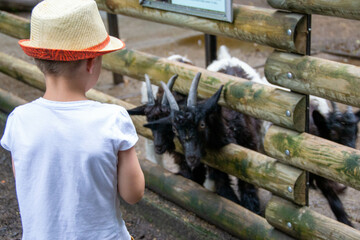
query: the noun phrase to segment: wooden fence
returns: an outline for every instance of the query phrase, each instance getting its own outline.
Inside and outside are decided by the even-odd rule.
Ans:
[[[199,97],[206,98],[215,93],[219,86],[226,83],[220,104],[255,117],[270,121],[275,124],[269,130],[265,138],[265,151],[268,156],[231,144],[203,159],[204,163],[268,190],[277,195],[267,204],[265,219],[227,200],[208,192],[190,181],[171,174],[146,162],[142,163],[148,187],[236,236],[245,239],[287,239],[291,237],[305,239],[360,239],[360,232],[350,227],[310,210],[306,205],[307,194],[305,170],[345,184],[360,190],[360,151],[328,141],[304,132],[306,111],[305,93],[360,107],[359,94],[357,90],[360,83],[360,68],[355,66],[303,55],[306,49],[307,19],[305,15],[298,13],[323,14],[354,19],[359,19],[360,5],[356,0],[341,1],[307,0],[298,5],[296,0],[268,0],[269,4],[276,8],[297,12],[293,13],[239,5],[234,5],[234,23],[228,23],[153,9],[140,7],[138,0],[97,0],[100,9],[110,12],[193,29],[206,33],[226,36],[270,46],[279,50],[273,53],[266,62],[265,73],[270,82],[292,89],[298,93],[283,91],[275,88],[253,83],[243,79],[209,71],[197,67],[175,62],[130,49],[127,49],[103,56],[103,67],[114,72],[143,80],[143,74],[147,73],[157,86],[162,81],[166,81],[175,73],[180,75],[173,89],[186,94],[189,89],[191,80],[197,72],[203,72],[198,92]],[[42,74],[35,66],[0,52],[0,71],[43,91],[45,86]],[[16,38],[29,38],[29,21],[5,12],[0,11],[0,31]],[[89,90],[88,97],[98,101],[118,104],[128,109],[135,106],[95,90]],[[0,90],[0,107],[5,111],[25,102],[14,95]],[[150,131],[142,126],[145,122],[144,117],[134,116],[132,118],[139,134],[148,138],[152,138]],[[330,151],[333,153],[324,155],[322,151]],[[177,142],[177,151],[183,151]]]

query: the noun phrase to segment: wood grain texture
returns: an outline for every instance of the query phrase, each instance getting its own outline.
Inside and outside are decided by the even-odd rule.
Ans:
[[[345,64],[319,58],[279,52],[275,52],[270,55],[266,62],[265,69],[265,75],[269,82],[288,88],[300,93],[318,96],[331,100],[354,106],[360,107],[360,92],[358,91],[360,88],[360,67],[348,64]],[[292,73],[292,78],[289,78],[288,73]]]
[[[142,161],[141,166],[145,174],[146,185],[153,190],[161,194],[168,199],[176,203],[219,227],[236,236],[242,239],[274,239],[278,240],[291,238],[272,227],[265,219],[240,206],[209,191],[194,182],[179,176],[175,175],[148,161]]]
[[[360,190],[360,151],[349,147],[344,146],[322,138],[305,133],[300,133],[276,126],[272,126],[268,131],[265,137],[265,151],[268,155],[294,166],[327,178],[344,184]],[[284,152],[287,150],[289,151],[289,156]]]
[[[312,239],[335,240],[351,240],[360,239],[360,231],[357,230],[349,226],[327,217],[316,212],[307,207],[301,207],[283,199],[274,196],[269,202],[266,208],[265,216],[267,221],[276,228],[298,239]]]
[[[151,80],[152,84],[160,85],[160,81],[167,82],[173,74],[178,74],[179,76],[174,86],[174,90],[186,94],[188,93],[192,80],[198,71],[202,73],[198,89],[198,96],[205,99],[211,96],[224,84],[224,88],[219,103],[222,105],[257,118],[268,120],[278,125],[299,131],[304,131],[305,127],[305,97],[302,95],[281,90],[261,84],[254,83],[244,79],[220,73],[213,72],[197,67],[161,58],[134,50],[126,49],[114,53],[108,54],[103,57],[103,67],[118,74],[129,76],[144,81],[144,73],[148,74]],[[287,110],[291,112],[290,116],[285,115]]]
[[[114,53],[105,55],[103,59],[103,67],[115,73],[132,77],[137,79],[144,80],[144,74],[147,73],[155,85],[160,85],[160,81],[167,81],[175,73],[180,74],[174,89],[178,91],[186,94],[189,89],[191,81],[197,72],[202,72],[202,80],[199,87],[199,97],[206,98],[210,97],[223,84],[225,85],[223,97],[220,101],[220,104],[255,117],[270,121],[278,125],[297,130],[301,132],[305,130],[305,97],[299,94],[291,93],[260,84],[255,84],[243,79],[224,74],[211,72],[201,68],[180,63],[133,50],[125,49]],[[27,20],[23,19],[23,28],[28,24]],[[288,109],[292,113],[290,117],[285,114]],[[16,37],[16,30],[13,30],[13,36]]]
[[[0,110],[6,113],[10,113],[16,106],[22,105],[26,103],[26,101],[19,97],[15,95],[0,88]]]
[[[301,14],[281,12],[275,10],[243,5],[233,5],[233,13],[234,19],[233,23],[229,23],[217,20],[212,20],[194,16],[150,8],[141,6],[138,0],[96,0],[100,9],[109,12],[138,18],[200,31],[208,34],[219,35],[257,43],[292,52],[305,53],[305,38],[301,37],[303,29],[300,25],[306,24],[305,16]],[[288,30],[292,30],[289,35]],[[304,42],[302,44],[297,42]]]
[[[204,158],[203,162],[211,164],[223,170],[243,178],[244,180],[269,190],[285,198],[296,202],[299,204],[304,204],[305,188],[304,186],[305,182],[303,171],[294,168],[280,163],[273,159],[261,154],[244,148],[234,144],[230,144],[223,148],[220,153],[208,154],[207,158]],[[0,71],[23,82],[41,90],[45,90],[45,85],[42,73],[37,67],[24,61],[0,52]],[[128,109],[134,108],[135,106],[91,88],[87,93],[87,98],[101,102],[116,104]],[[143,136],[152,139],[152,135],[151,131],[142,125],[147,122],[144,116],[131,116],[132,119],[138,133]],[[179,144],[177,144],[177,151],[181,152],[182,150]],[[291,192],[287,191],[289,186],[295,190]],[[213,156],[217,156],[215,159]]]
[[[30,35],[30,24],[29,20],[27,20],[21,17],[16,16],[16,15],[5,12],[0,10],[0,32],[19,39],[29,39]]]
[[[268,3],[274,8],[287,10],[295,12],[299,12],[309,14],[315,14],[332,16],[345,18],[350,19],[360,20],[360,1],[354,0],[303,0],[267,0]]]

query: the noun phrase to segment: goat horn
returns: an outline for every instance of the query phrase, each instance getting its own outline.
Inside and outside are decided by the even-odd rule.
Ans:
[[[198,72],[194,78],[193,80],[190,88],[187,102],[187,106],[190,107],[195,107],[197,102],[197,90],[201,75],[201,72]]]
[[[336,102],[331,101],[331,104],[334,112],[338,113],[339,111],[338,107],[336,103]]]
[[[168,87],[171,92],[174,85],[176,78],[177,80],[178,75],[176,74],[172,76],[169,80],[167,84],[167,88]],[[168,102],[166,95],[164,93],[161,104],[163,106],[167,106]]]
[[[165,83],[161,81],[161,86],[163,87],[164,91],[164,93],[169,103],[171,111],[172,110],[179,111],[179,107],[174,97],[169,89]]]
[[[152,89],[151,83],[148,75],[146,73],[145,75],[145,79],[147,90],[148,101],[147,106],[148,104],[150,106],[155,105],[155,100]]]

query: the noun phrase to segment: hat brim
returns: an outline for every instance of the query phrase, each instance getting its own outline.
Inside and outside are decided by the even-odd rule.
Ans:
[[[109,40],[105,47],[101,47],[101,49],[97,49],[93,47],[88,49],[76,50],[53,49],[45,48],[41,48],[32,46],[30,39],[24,39],[19,41],[19,44],[23,50],[28,56],[40,59],[48,60],[61,61],[73,61],[85,59],[93,58],[112,52],[123,49],[125,47],[125,43],[119,39],[111,36],[109,36]]]

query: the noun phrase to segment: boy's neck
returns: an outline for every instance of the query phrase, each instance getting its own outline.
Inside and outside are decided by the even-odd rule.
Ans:
[[[45,75],[46,86],[46,90],[43,98],[53,101],[60,101],[62,102],[88,100],[85,94],[87,90],[86,87],[86,80],[77,78],[70,78],[65,76],[61,76]]]

